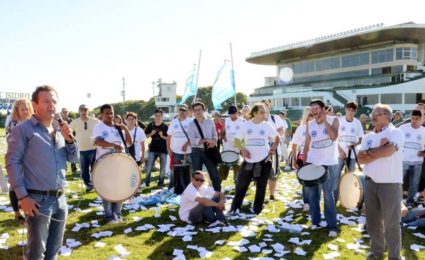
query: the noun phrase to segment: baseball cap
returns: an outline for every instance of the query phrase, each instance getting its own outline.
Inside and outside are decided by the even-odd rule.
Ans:
[[[228,110],[228,114],[233,114],[237,113],[238,110],[236,106],[232,105],[230,106],[229,106]]]
[[[179,110],[183,110],[187,111],[188,110],[188,106],[186,104],[182,104],[179,108]]]
[[[83,109],[87,109],[88,111],[88,107],[84,104],[82,104],[79,106],[79,110]]]

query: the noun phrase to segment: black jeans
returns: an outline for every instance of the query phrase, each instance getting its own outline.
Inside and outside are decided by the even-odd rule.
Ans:
[[[245,166],[248,162],[244,161],[239,172],[236,186],[236,190],[234,198],[232,202],[231,210],[234,211],[241,208],[242,203],[250,184],[253,179],[253,170],[246,170]],[[260,176],[256,180],[256,191],[253,210],[257,215],[262,211],[268,180],[272,165],[270,161],[261,162],[261,172]]]
[[[192,164],[192,170],[195,171],[202,170],[202,165],[205,165],[206,168],[210,178],[212,182],[212,185],[215,191],[221,191],[221,185],[220,178],[218,173],[217,166],[211,159],[206,156],[206,154],[203,149],[192,148],[191,158]]]

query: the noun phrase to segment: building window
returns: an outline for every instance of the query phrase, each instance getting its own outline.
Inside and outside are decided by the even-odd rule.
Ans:
[[[360,53],[362,54],[358,54],[348,55],[342,56],[342,62],[341,67],[349,67],[356,66],[365,65],[369,64],[369,53]]]
[[[315,62],[313,61],[304,61],[306,62],[302,62],[294,64],[294,73],[299,74],[297,73],[301,73],[314,72],[315,70]]]
[[[399,60],[416,60],[417,58],[417,48],[396,48],[396,59]]]
[[[316,71],[328,70],[332,69],[336,69],[340,68],[340,57],[338,56],[339,57],[334,57],[325,59],[317,60],[316,63]]]
[[[412,105],[417,103],[417,94],[415,93],[405,93],[404,96],[404,104],[412,104]]]
[[[372,64],[382,63],[386,62],[390,62],[393,61],[393,52],[394,52],[392,48],[388,49],[386,49],[372,52]]]
[[[291,106],[300,106],[300,102],[298,97],[292,97],[291,100]]]
[[[394,93],[395,94],[381,94],[381,103],[386,104],[402,104],[402,95]]]
[[[301,106],[309,106],[312,99],[310,98],[312,97],[301,97]]]
[[[374,105],[378,103],[379,102],[379,98],[378,94],[374,94],[372,95],[358,95],[357,98],[357,103],[361,106],[370,105]]]

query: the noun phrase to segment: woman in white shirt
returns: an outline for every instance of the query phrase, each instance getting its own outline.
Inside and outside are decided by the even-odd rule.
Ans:
[[[10,134],[16,126],[25,121],[31,118],[34,113],[33,108],[31,103],[28,99],[22,98],[24,99],[19,99],[14,102],[13,108],[11,116],[11,120],[8,123],[6,129],[6,137]],[[15,220],[19,223],[23,224],[25,222],[25,218],[21,214],[19,209],[18,200],[14,191],[12,189],[9,193],[10,202],[15,214]],[[1,185],[2,187],[5,185],[7,188],[6,182],[3,175],[0,175],[0,181],[5,184]],[[1,164],[0,167],[1,169]]]
[[[292,164],[294,169],[297,169],[303,165],[303,152],[305,143],[306,135],[306,130],[307,122],[312,119],[311,108],[309,107],[305,107],[303,113],[300,123],[295,132],[292,139],[292,155],[293,153],[292,160],[293,160]],[[305,193],[305,187],[302,188],[304,207],[304,211],[308,211],[309,209],[309,205],[306,198]]]
[[[140,128],[137,124],[137,114],[133,112],[128,112],[126,115],[126,121],[127,125],[130,135],[132,138],[134,149],[134,158],[139,166],[142,164],[142,158],[144,158],[145,148],[144,141],[145,143],[146,137],[146,136],[143,129]]]
[[[266,109],[263,103],[256,103],[251,110],[251,116],[252,120],[246,122],[237,136],[244,140],[245,144],[244,148],[241,151],[244,159],[239,172],[237,180],[235,196],[232,202],[231,211],[235,213],[240,209],[248,188],[253,178],[256,182],[256,191],[253,209],[255,214],[259,214],[262,210],[264,201],[267,184],[272,165],[271,164],[270,158],[274,153],[280,142],[280,138],[276,130],[271,125],[271,124],[265,121],[266,115]],[[269,140],[273,140],[272,146],[269,145]]]

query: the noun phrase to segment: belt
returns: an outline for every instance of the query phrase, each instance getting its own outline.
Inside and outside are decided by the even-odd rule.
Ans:
[[[196,150],[205,151],[205,148],[195,147],[191,147],[192,150]]]
[[[27,192],[30,194],[34,194],[48,196],[52,196],[57,198],[63,195],[64,193],[64,189],[52,190],[44,191],[28,189]]]

